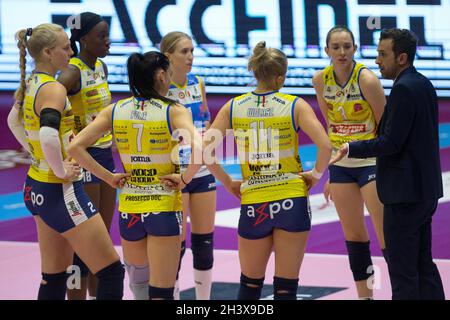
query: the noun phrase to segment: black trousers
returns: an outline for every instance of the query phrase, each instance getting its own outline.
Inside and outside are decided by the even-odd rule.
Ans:
[[[388,266],[392,290],[392,300],[441,300],[445,299],[443,287],[440,275],[438,270],[432,259],[432,234],[431,227],[432,217],[437,207],[437,200],[409,203],[389,205],[384,205],[384,233],[388,259]]]

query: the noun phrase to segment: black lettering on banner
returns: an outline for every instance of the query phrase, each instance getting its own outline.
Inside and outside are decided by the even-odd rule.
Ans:
[[[397,18],[390,16],[380,17],[380,28],[369,30],[367,27],[367,22],[370,17],[364,16],[359,18],[360,42],[361,46],[374,46],[373,33],[382,29],[394,28],[397,27]],[[410,30],[414,32],[418,38],[418,45],[421,46],[433,47],[439,51],[441,55],[432,57],[428,56],[425,58],[432,60],[440,60],[444,58],[444,50],[443,45],[439,44],[433,45],[428,44],[425,38],[425,24],[424,17],[419,17],[413,16],[409,18],[410,24]],[[395,5],[397,1],[393,0],[359,0],[358,5]],[[408,0],[406,5],[441,5],[441,0]],[[417,52],[418,56],[420,57],[420,51]],[[363,52],[362,53],[362,57],[366,57]]]
[[[328,5],[332,7],[334,11],[335,15],[335,20],[333,25],[347,25],[347,4],[345,0],[321,0],[313,1],[305,0],[304,3],[305,9],[305,13],[306,35],[307,46],[319,46],[319,33],[318,10],[318,5]]]
[[[203,0],[201,1],[195,1],[192,7],[190,15],[190,26],[192,34],[197,43],[209,45],[207,44],[223,45],[223,42],[215,42],[208,37],[205,33],[202,24],[202,18],[205,11],[211,6],[223,4],[221,0]]]
[[[67,19],[73,14],[53,14],[52,13],[51,18],[52,23],[58,24],[64,28],[67,28]],[[110,26],[112,18],[111,16],[102,16],[102,17]],[[64,1],[67,2],[71,2],[69,1]]]
[[[157,22],[159,13],[162,8],[168,5],[176,5],[176,0],[152,0],[147,7],[145,14],[145,25],[149,38],[153,44],[158,44],[161,42],[162,36],[159,31]]]
[[[361,5],[394,5],[396,4],[396,0],[358,0],[358,4]]]
[[[113,0],[113,3],[117,13],[120,23],[122,27],[122,31],[125,38],[125,42],[130,43],[138,43],[137,37],[133,27],[132,21],[131,20],[124,0]]]
[[[360,42],[360,46],[375,46],[374,40],[373,33],[379,31],[379,29],[373,29],[371,30],[367,28],[367,22],[370,17],[366,16],[361,16],[363,17],[359,17]],[[397,24],[397,17],[380,17],[380,25],[381,29],[395,28]],[[360,54],[365,57],[363,50]]]
[[[292,1],[284,1],[280,0],[279,3],[280,20],[281,40],[282,45],[294,46],[293,28],[293,24]]]
[[[433,47],[437,48],[440,52],[440,56],[429,57],[425,57],[428,59],[439,60],[444,59],[444,49],[442,44],[437,44],[435,45],[427,43],[426,39],[425,38],[425,26],[424,17],[410,17],[410,29],[415,33],[418,38],[418,45],[421,46],[427,46],[428,48]],[[420,50],[418,50],[417,54],[421,59],[420,54]]]
[[[441,1],[439,0],[407,0],[407,4],[410,5],[441,5]]]
[[[265,30],[266,26],[265,17],[251,17],[247,16],[246,4],[246,0],[235,0],[234,3],[235,23],[236,39],[237,45],[248,45],[249,41],[248,32],[254,30]]]

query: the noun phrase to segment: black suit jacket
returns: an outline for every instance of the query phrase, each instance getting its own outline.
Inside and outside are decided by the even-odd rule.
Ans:
[[[377,177],[376,182],[379,198],[383,204],[394,204],[416,202],[424,200],[436,200],[443,196],[442,178],[440,162],[438,128],[438,106],[436,92],[430,81],[411,66],[402,72],[395,81],[391,92],[387,100],[387,104],[379,126],[377,138],[364,141],[350,142],[349,157],[354,158],[362,158],[377,157]]]

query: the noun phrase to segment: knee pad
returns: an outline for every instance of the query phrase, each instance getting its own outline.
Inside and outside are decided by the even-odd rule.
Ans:
[[[101,270],[96,273],[98,280],[97,295],[97,300],[121,300],[123,296],[123,283],[125,270],[119,259],[119,261],[115,262]]]
[[[89,269],[86,265],[80,258],[76,253],[74,253],[73,260],[73,264],[74,266],[78,266],[80,270],[80,276],[83,277],[87,277],[89,273]]]
[[[255,279],[247,277],[243,274],[241,272],[240,282],[240,286],[238,294],[238,300],[256,300],[260,299],[264,280],[264,277],[259,279]]]
[[[137,266],[128,264],[124,261],[126,271],[127,271],[129,279],[129,286],[133,294],[135,300],[148,300],[148,290],[149,272],[149,268],[148,264],[143,266]]]
[[[273,281],[274,293],[274,300],[296,300],[297,298],[298,280],[300,279],[289,279],[278,277],[275,276]]]
[[[149,299],[159,299],[170,300],[174,300],[174,288],[164,288],[154,287],[149,285],[148,287],[148,291]]]
[[[66,290],[67,290],[67,286],[66,282],[69,274],[64,271],[64,272],[53,274],[42,273],[42,280],[46,282],[45,284],[41,283],[38,294],[38,300],[65,300]]]
[[[205,234],[197,234],[191,233],[191,246],[193,257],[193,261],[194,269],[199,270],[210,270],[213,266],[213,233]]]
[[[179,277],[179,273],[181,266],[182,260],[185,254],[186,248],[186,241],[182,241],[181,243],[180,258],[177,274],[176,279],[177,281]]]
[[[372,264],[371,256],[370,251],[370,241],[364,242],[346,241],[346,244],[348,252],[350,267],[355,281],[366,280],[374,274],[374,271],[369,269]]]

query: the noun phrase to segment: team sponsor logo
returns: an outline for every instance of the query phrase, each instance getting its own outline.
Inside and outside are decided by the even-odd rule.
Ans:
[[[274,174],[254,175],[250,176],[248,180],[247,179],[247,184],[250,186],[254,185],[267,184],[265,183],[279,182],[287,180],[289,178],[283,173],[277,173],[279,174]]]
[[[294,206],[294,201],[291,199],[285,199],[281,201],[270,202],[272,203],[267,202],[262,204],[257,207],[252,205],[247,205],[247,213],[246,211],[247,216],[253,218],[257,218],[253,226],[257,226],[265,220],[269,218],[273,220],[276,214],[279,214],[282,210],[285,212],[290,211]]]
[[[268,153],[255,153],[251,154],[251,160],[255,160],[272,159],[276,159],[275,154],[271,152],[266,152]]]
[[[170,140],[166,139],[160,138],[162,139],[151,139],[148,141],[152,144],[159,144],[166,143]]]
[[[287,104],[286,103],[285,101],[275,96],[272,98],[272,100],[277,102],[283,105]]]
[[[149,134],[150,136],[161,135],[166,135],[167,133],[167,131],[150,131]]]
[[[90,80],[86,81],[86,82],[85,86],[89,86],[95,84],[96,81],[94,80]]]
[[[145,110],[144,112],[137,110],[132,110],[130,114],[130,119],[133,120],[146,120],[147,118],[147,113]]]
[[[360,94],[347,94],[347,100],[351,101],[354,100],[362,100],[362,98]]]
[[[178,97],[181,101],[182,100],[185,98],[185,93],[181,91],[178,93]]]
[[[31,193],[30,195],[32,188],[33,187],[25,187],[24,190],[25,195],[24,196],[24,201],[30,201],[31,199]]]
[[[82,209],[78,204],[73,201],[71,201],[67,203],[69,214],[73,217],[79,216],[83,214],[83,210]]]
[[[250,117],[272,117],[273,115],[273,109],[271,108],[264,109],[258,108],[248,108],[247,112],[247,116]]]
[[[119,105],[120,107],[121,108],[128,107],[126,106],[134,104],[133,100],[130,99],[130,100],[125,101],[123,104]]]
[[[338,124],[340,125],[331,124],[330,127],[333,133],[335,133],[345,135],[360,133],[366,132],[367,128],[366,124]]]
[[[92,89],[94,90],[90,90],[86,92],[86,97],[91,97],[97,95],[98,95],[98,90],[96,89]]]
[[[32,191],[32,187],[25,187],[24,192],[25,193],[24,197],[24,201],[31,201],[33,205],[42,206],[45,200],[45,199],[43,195]]]
[[[342,97],[340,96],[344,95],[344,92],[340,90],[338,90],[339,91],[336,91],[335,95],[338,97]]]
[[[202,97],[201,95],[192,95],[192,99],[195,101],[201,101]]]
[[[131,177],[129,178],[130,182],[139,183],[150,183],[156,180],[157,169],[132,169],[131,173]]]
[[[128,216],[130,216],[130,220],[128,222],[127,229],[129,229],[134,226],[137,222],[141,221],[141,219],[140,215],[136,214],[125,214],[125,215],[124,219],[128,219]],[[123,218],[123,213],[122,216]]]
[[[132,214],[125,213],[121,213],[121,218],[125,220],[128,220],[129,215],[130,216],[130,220],[128,221],[127,228],[128,229],[132,228],[136,223],[140,221],[144,222],[145,218],[149,216],[151,213]]]
[[[208,189],[211,189],[216,187],[216,183],[214,182],[208,184]]]
[[[278,135],[273,136],[274,140],[277,140],[288,139],[292,137],[293,136],[289,133],[290,134]]]
[[[245,103],[251,99],[253,97],[249,96],[237,102],[237,105],[241,105]]]
[[[281,164],[277,164],[261,165],[255,165],[249,164],[249,167],[250,171],[257,172],[276,172],[279,170],[281,170]]]
[[[158,107],[156,108],[162,109],[163,105],[157,101],[153,100],[148,100],[148,103],[153,106]]]
[[[358,104],[355,104],[353,108],[355,112],[358,112],[363,110],[363,108],[361,104],[357,103]]]
[[[132,163],[148,163],[152,162],[151,157],[147,156],[131,156],[130,159]]]
[[[136,194],[154,194],[165,193],[169,194],[173,191],[167,190],[166,190],[164,186],[160,184],[148,185],[137,185],[126,182],[123,189],[125,193],[130,192]]]
[[[147,201],[161,201],[162,199],[162,195],[126,195],[125,197],[125,201],[134,201],[138,202]]]

